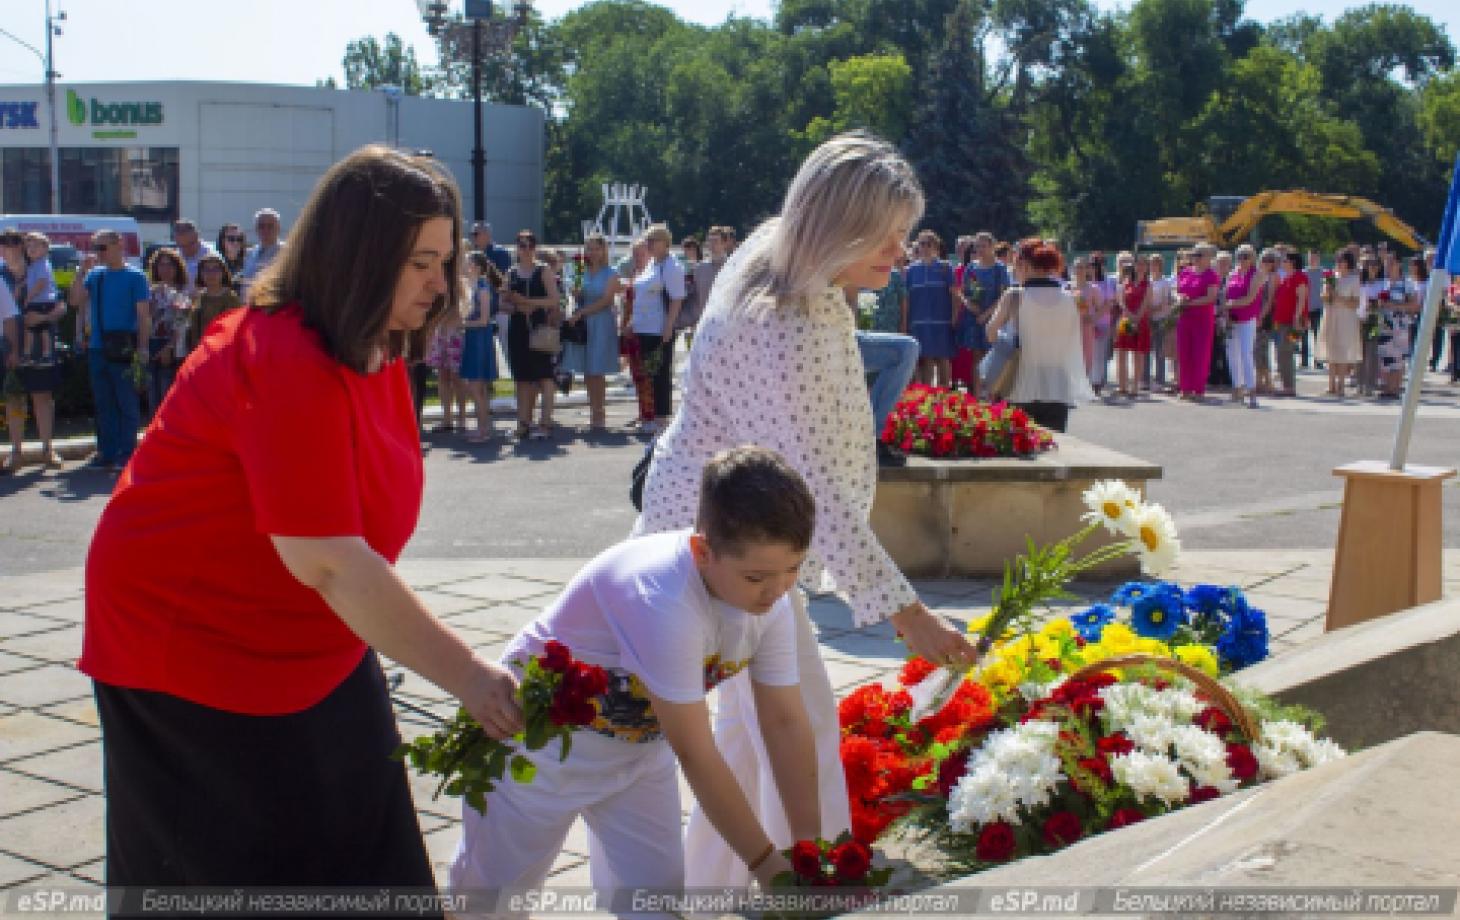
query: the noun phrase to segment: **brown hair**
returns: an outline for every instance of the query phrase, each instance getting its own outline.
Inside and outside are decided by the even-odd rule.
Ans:
[[[684,238],[681,242],[681,249],[687,260],[689,247],[693,247],[696,253],[696,261],[703,260],[703,248],[698,238],[692,235]]]
[[[302,307],[305,324],[319,333],[327,352],[336,360],[359,373],[367,372],[377,349],[384,346],[388,357],[423,354],[432,332],[447,310],[460,310],[460,284],[448,283],[419,330],[401,333],[387,331],[399,276],[426,220],[443,216],[451,221],[452,250],[442,267],[448,279],[456,278],[461,255],[459,194],[454,182],[436,160],[370,144],[334,164],[316,186],[290,234],[289,244],[250,289],[253,305],[273,311],[296,302]]]
[[[1019,258],[1025,261],[1033,270],[1042,274],[1055,274],[1061,272],[1064,266],[1063,258],[1058,248],[1048,241],[1038,237],[1031,237],[1020,241],[1018,245]]]
[[[188,282],[186,264],[176,249],[171,247],[161,247],[154,251],[147,264],[147,273],[150,281],[155,284],[159,282],[157,270],[160,263],[166,261],[173,263],[175,270],[175,279],[174,283],[180,286],[186,286]]]
[[[815,522],[815,502],[803,478],[778,453],[762,447],[747,445],[719,452],[706,463],[702,475],[696,528],[718,554],[740,555],[750,543],[779,543],[803,552],[810,546]]]
[[[225,288],[231,288],[233,284],[232,272],[229,267],[226,259],[220,254],[207,253],[199,259],[197,266],[197,273],[193,283],[197,290],[201,291],[206,289],[206,285],[203,279],[203,266],[213,263],[220,264],[222,271],[221,285]]]

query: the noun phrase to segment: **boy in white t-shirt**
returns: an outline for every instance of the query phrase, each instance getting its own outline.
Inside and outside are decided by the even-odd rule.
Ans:
[[[755,446],[718,453],[704,468],[696,528],[629,540],[602,553],[581,571],[552,606],[518,633],[503,654],[504,663],[540,654],[551,639],[567,645],[574,657],[609,670],[610,690],[598,700],[599,717],[588,730],[576,732],[566,761],[552,744],[533,758],[538,770],[532,784],[503,783],[488,796],[485,816],[463,805],[463,835],[449,876],[452,893],[541,887],[575,819],[581,814],[589,827],[590,878],[602,898],[627,887],[677,891],[685,878],[676,758],[708,818],[763,885],[789,865],[771,842],[715,744],[705,694],[723,680],[748,669],[787,821],[797,839],[814,838],[821,832],[815,747],[798,682],[794,617],[788,599],[813,535],[815,505],[804,480],[775,453]]]

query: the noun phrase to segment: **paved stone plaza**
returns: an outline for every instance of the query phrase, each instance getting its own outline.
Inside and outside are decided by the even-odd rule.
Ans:
[[[1075,413],[1071,431],[1080,437],[1155,461],[1165,467],[1165,479],[1152,483],[1152,495],[1174,510],[1185,546],[1176,579],[1239,584],[1270,617],[1275,655],[1322,634],[1340,492],[1330,468],[1347,460],[1385,457],[1398,407],[1353,401],[1342,404],[1311,397],[1272,402],[1256,413],[1224,403],[1189,407],[1160,396],[1137,405],[1099,404]],[[44,884],[95,887],[104,875],[100,749],[89,681],[75,671],[83,614],[81,566],[92,526],[110,487],[104,476],[70,470],[0,479],[0,781],[0,888]],[[426,508],[400,570],[429,606],[487,655],[495,655],[518,627],[537,614],[591,554],[626,534],[634,516],[623,492],[641,442],[622,433],[592,439],[577,434],[546,445],[515,446],[503,440],[478,448],[444,435],[428,436]],[[890,678],[903,656],[888,627],[854,631],[843,603],[823,596],[812,607],[834,684],[841,693],[868,680]],[[1460,448],[1460,393],[1431,379],[1415,441],[1415,462],[1452,462]],[[456,843],[458,815],[453,801],[431,801],[432,783],[416,783],[420,823],[439,876]],[[984,612],[992,584],[978,581],[919,582],[927,602],[956,620]],[[555,866],[554,885],[587,883],[586,838],[580,823]],[[398,695],[408,702],[446,716],[452,703],[418,676],[407,675]],[[1458,489],[1446,487],[1447,545],[1456,547]],[[1446,594],[1460,595],[1460,552],[1451,549],[1446,558]],[[407,736],[427,730],[431,720],[401,709],[400,721]],[[583,410],[569,407],[559,418],[569,426],[586,422]],[[1086,600],[1108,593],[1109,585],[1076,586]],[[626,421],[629,405],[616,403],[610,420]],[[1316,375],[1303,376],[1305,394],[1322,385]]]

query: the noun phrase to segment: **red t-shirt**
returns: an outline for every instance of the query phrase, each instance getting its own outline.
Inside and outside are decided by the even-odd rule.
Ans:
[[[1273,320],[1276,325],[1294,325],[1297,317],[1300,303],[1306,308],[1307,302],[1306,288],[1307,284],[1306,275],[1300,271],[1294,271],[1279,282],[1274,293]],[[1300,299],[1299,288],[1303,288],[1305,292]]]
[[[407,373],[399,359],[373,374],[358,374],[330,358],[296,306],[270,314],[250,307],[221,316],[187,360],[102,513],[86,565],[86,623],[79,668],[98,681],[124,687],[160,691],[221,710],[256,715],[295,713],[319,702],[357,666],[367,648],[315,592],[288,574],[269,538],[360,536],[386,559],[395,562],[416,528],[422,499],[423,468]]]

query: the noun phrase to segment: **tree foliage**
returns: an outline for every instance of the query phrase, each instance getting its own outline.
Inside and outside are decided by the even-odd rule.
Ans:
[[[1125,247],[1138,219],[1193,212],[1211,195],[1242,195],[1285,186],[1362,195],[1387,205],[1423,232],[1434,233],[1460,135],[1460,85],[1454,47],[1442,28],[1405,5],[1378,4],[1352,9],[1333,20],[1298,13],[1263,26],[1250,19],[1243,0],[1137,0],[1122,12],[1104,13],[1090,0],[780,0],[772,22],[732,17],[714,28],[685,23],[664,7],[642,0],[594,0],[551,22],[533,17],[507,54],[490,58],[483,72],[483,96],[494,101],[538,106],[547,113],[545,233],[553,239],[576,239],[581,221],[597,213],[603,181],[648,185],[650,210],[679,236],[725,222],[747,231],[778,208],[787,183],[807,150],[838,131],[867,127],[908,151],[929,194],[927,223],[946,235],[989,229],[1006,237],[1032,229],[1077,246]],[[394,83],[413,93],[470,96],[470,65],[459,54],[446,68],[427,74],[395,35],[351,41],[345,56],[346,84],[352,88]],[[1317,242],[1343,236],[1348,229],[1320,219],[1291,217],[1265,223],[1263,230]]]

